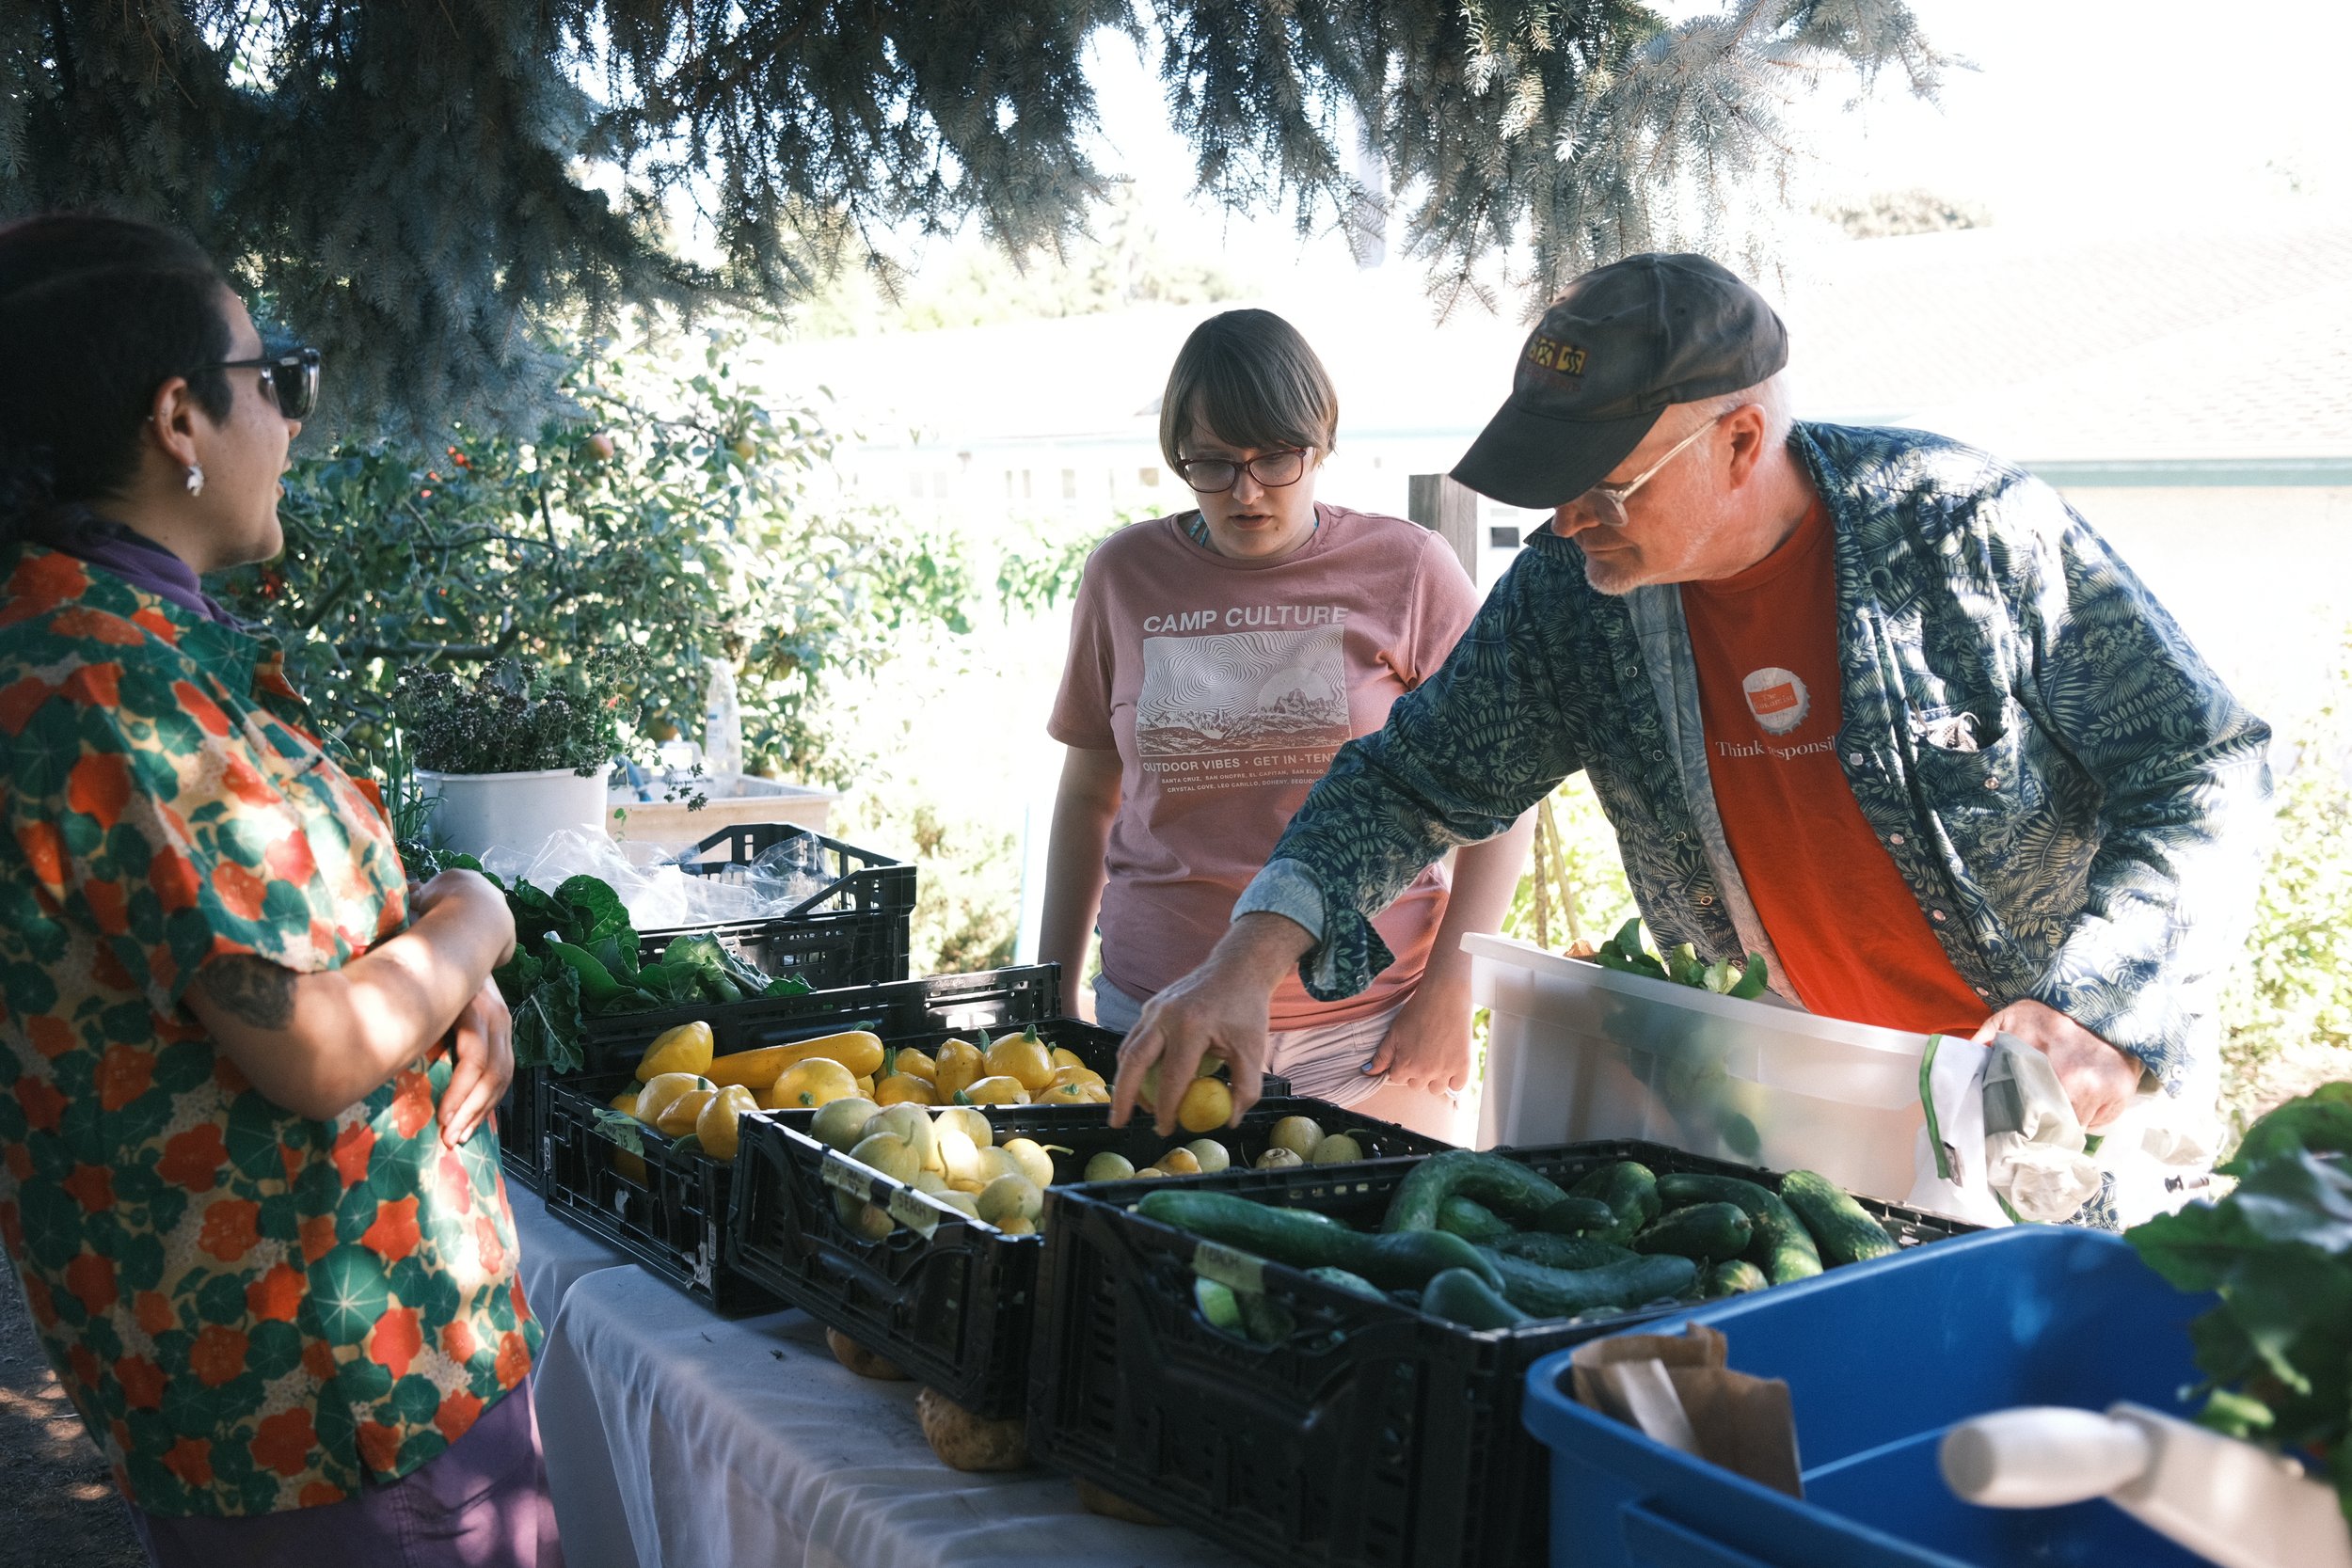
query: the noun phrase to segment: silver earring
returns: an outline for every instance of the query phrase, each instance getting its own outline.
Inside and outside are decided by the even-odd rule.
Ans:
[[[200,496],[204,483],[204,475],[199,464],[191,464],[187,467],[185,483],[187,491],[191,496]]]

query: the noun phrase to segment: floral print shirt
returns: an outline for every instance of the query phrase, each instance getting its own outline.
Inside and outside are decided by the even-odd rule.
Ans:
[[[2269,795],[2268,728],[2235,701],[2144,585],[2054,490],[2016,467],[1926,433],[1800,424],[1791,441],[1831,515],[1844,712],[1836,748],[1857,803],[1920,903],[1953,966],[1993,1010],[2018,998],[2043,1002],[2135,1056],[2169,1092],[2217,1085],[2217,990],[2247,931]],[[1438,675],[1396,705],[1384,730],[1345,747],[1234,910],[1282,912],[1320,938],[1301,971],[1313,996],[1349,995],[1389,959],[1367,918],[1446,848],[1499,833],[1573,770],[1584,769],[1613,826],[1640,906],[1661,949],[1687,941],[1707,959],[1770,951],[1716,815],[1689,639],[1673,585],[1610,597],[1589,587],[1573,541],[1537,531]]]
[[[405,926],[405,881],[387,824],[313,736],[275,642],[206,620],[72,556],[27,545],[0,552],[0,1228],[48,1355],[128,1500],[155,1515],[243,1515],[332,1502],[412,1471],[442,1451],[528,1372],[540,1337],[516,1276],[516,1243],[488,1124],[457,1151],[442,1149],[435,1106],[453,1066],[443,1044],[331,1121],[307,1120],[256,1091],[181,1004],[207,959],[248,954],[305,974],[340,967]]]

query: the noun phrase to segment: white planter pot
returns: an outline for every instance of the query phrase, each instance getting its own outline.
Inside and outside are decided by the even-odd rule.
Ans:
[[[594,832],[604,832],[610,767],[585,776],[565,769],[475,774],[447,774],[419,769],[416,775],[424,795],[437,800],[426,830],[437,847],[480,857],[494,847],[529,854],[561,828],[578,828]]]

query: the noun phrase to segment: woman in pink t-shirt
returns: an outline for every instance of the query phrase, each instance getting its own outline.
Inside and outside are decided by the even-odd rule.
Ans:
[[[1324,366],[1293,326],[1264,310],[1232,310],[1201,324],[1180,352],[1162,404],[1161,448],[1196,494],[1199,510],[1128,526],[1090,556],[1077,596],[1071,652],[1048,731],[1069,749],[1057,800],[1043,912],[1041,956],[1083,975],[1091,933],[1102,937],[1102,972],[1092,996],[1098,1021],[1123,1031],[1153,994],[1200,964],[1230,921],[1232,906],[1342,743],[1382,727],[1391,705],[1438,669],[1475,612],[1477,591],[1442,538],[1411,523],[1316,502],[1314,478],[1336,436],[1337,397]],[[1415,882],[1375,922],[1397,960],[1362,993],[1334,1004],[1312,1001],[1294,974],[1271,999],[1268,1070],[1289,1076],[1296,1091],[1442,1133],[1452,1126],[1448,1097],[1469,1079],[1470,985],[1462,934],[1495,928],[1515,887],[1528,842],[1525,827],[1461,851],[1451,879],[1441,863]]]

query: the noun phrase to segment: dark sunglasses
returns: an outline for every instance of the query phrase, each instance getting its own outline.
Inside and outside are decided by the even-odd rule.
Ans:
[[[215,363],[198,368],[203,370],[260,369],[283,416],[288,420],[305,420],[315,410],[320,379],[321,356],[317,349],[304,347],[267,356]]]

